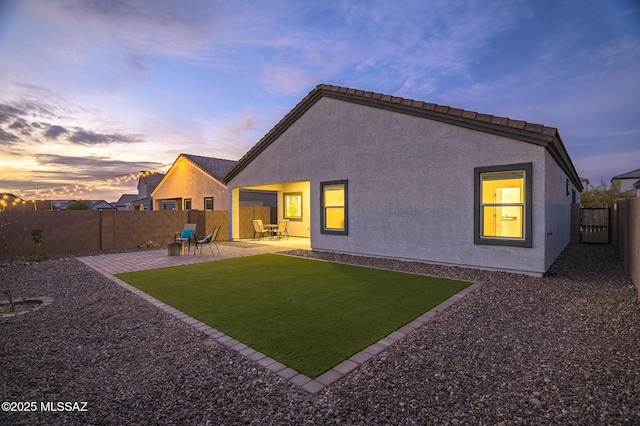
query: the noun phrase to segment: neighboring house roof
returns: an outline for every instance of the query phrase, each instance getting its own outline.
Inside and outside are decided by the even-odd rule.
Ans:
[[[227,172],[237,163],[237,161],[200,156],[188,154],[180,154],[204,171],[209,174],[217,180],[222,182],[222,179]]]
[[[55,208],[62,210],[66,208],[68,204],[69,204],[75,201],[76,200],[52,200],[51,203]]]
[[[13,194],[9,193],[0,193],[0,210],[51,210],[53,205],[54,205],[54,201],[42,200],[25,200]]]
[[[114,209],[114,206],[110,203],[109,203],[104,200],[82,200],[87,202],[91,208],[91,210],[108,209]],[[80,200],[52,200],[51,203],[58,209],[63,210],[67,209],[68,205],[74,202]]]
[[[155,172],[150,172],[152,173],[146,173],[141,175],[139,179],[141,181],[149,188],[149,192],[161,181],[164,176],[164,174]]]
[[[156,192],[156,189],[160,188],[164,181],[171,174],[170,172],[176,164],[182,158],[184,158],[217,181],[226,186],[226,184],[222,178],[237,162],[237,161],[200,156],[181,153],[176,159],[167,173],[163,175],[161,179],[152,191],[148,192],[152,195]]]
[[[615,180],[626,179],[640,179],[640,169],[636,169],[636,170],[615,176],[611,179],[611,183]]]
[[[93,210],[108,209],[114,209],[115,207],[111,203],[107,202],[104,200],[88,200],[91,204],[91,209]]]
[[[139,196],[138,194],[122,194],[122,195],[119,199],[115,204],[118,205],[126,205],[126,204],[137,200]]]
[[[538,145],[544,146],[579,190],[583,189],[580,179],[559,135],[557,128],[486,114],[425,102],[344,87],[319,84],[285,116],[224,175],[223,179],[226,184],[240,172],[257,156],[282,134],[316,102],[323,97],[327,97],[343,101],[439,121],[454,125],[503,136]]]

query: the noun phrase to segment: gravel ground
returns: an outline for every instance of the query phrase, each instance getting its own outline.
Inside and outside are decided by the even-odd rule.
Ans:
[[[304,255],[483,282],[482,287],[372,360],[314,397],[138,298],[73,259],[54,260],[7,269],[6,274],[16,297],[53,296],[53,304],[17,317],[0,319],[0,399],[37,409],[33,412],[0,412],[0,424],[191,424],[195,425],[246,424],[472,424],[485,425],[542,424],[640,424],[640,307],[635,289],[609,246],[570,245],[545,278],[379,259],[309,253]],[[86,412],[42,412],[47,402],[86,402]]]

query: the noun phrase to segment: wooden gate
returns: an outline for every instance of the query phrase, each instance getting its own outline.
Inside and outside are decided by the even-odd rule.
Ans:
[[[580,233],[580,243],[589,243],[608,244],[610,241],[610,208],[581,208]]]

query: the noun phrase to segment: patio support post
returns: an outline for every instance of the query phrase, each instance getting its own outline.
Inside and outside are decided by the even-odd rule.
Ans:
[[[229,222],[229,234],[231,239],[235,240],[240,238],[240,189],[237,187],[233,187],[230,192],[231,202],[231,216]]]

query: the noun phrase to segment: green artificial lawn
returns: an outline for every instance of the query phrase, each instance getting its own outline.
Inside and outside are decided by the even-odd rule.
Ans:
[[[471,284],[465,282],[272,254],[264,254],[204,263],[121,274],[115,276],[158,299],[313,379],[363,349],[408,323]]]

